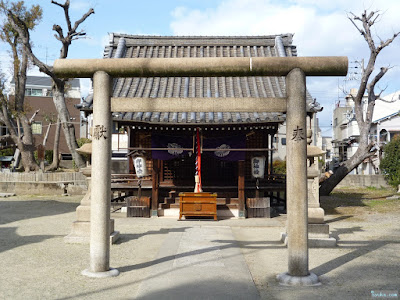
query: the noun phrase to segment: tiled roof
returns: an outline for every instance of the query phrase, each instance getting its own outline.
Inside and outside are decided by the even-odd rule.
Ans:
[[[29,86],[47,87],[51,87],[52,85],[52,81],[50,77],[46,76],[27,76],[26,85]],[[73,88],[80,88],[80,80],[78,79],[73,79],[68,82]],[[12,79],[11,84],[15,84],[14,79]]]
[[[110,34],[110,41],[104,52],[104,58],[169,58],[192,57],[248,57],[297,56],[296,47],[292,45],[292,34],[265,36],[145,36],[116,34]],[[119,78],[114,80],[113,97],[129,97],[162,98],[179,97],[183,98],[204,97],[216,98],[221,97],[285,97],[285,77],[248,76],[247,77],[161,77],[139,78]],[[152,123],[194,124],[221,123],[255,123],[280,122],[284,121],[284,115],[277,113],[235,113],[209,112],[197,113],[193,112],[181,113],[160,113],[142,112],[134,113],[114,112],[114,119],[128,121]],[[93,101],[91,94],[82,105],[82,109],[90,109]],[[307,100],[310,104],[315,103],[307,91]]]

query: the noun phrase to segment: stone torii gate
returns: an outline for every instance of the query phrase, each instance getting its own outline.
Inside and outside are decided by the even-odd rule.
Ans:
[[[138,112],[142,111],[157,112],[200,112],[204,111],[257,112],[287,112],[287,173],[292,175],[287,177],[287,210],[288,258],[288,272],[278,275],[277,278],[282,285],[313,285],[318,283],[318,276],[309,272],[308,259],[307,173],[306,140],[306,76],[346,76],[348,67],[348,57],[284,57],[220,58],[212,58],[130,58],[108,59],[64,59],[54,61],[54,71],[58,77],[71,78],[93,77],[94,92],[93,113],[92,184],[91,200],[90,267],[81,273],[86,276],[99,277],[117,276],[119,271],[109,267],[110,249],[109,239],[111,172],[111,111]],[[278,98],[119,98],[111,98],[113,77],[161,77],[163,76],[286,76],[286,97]]]

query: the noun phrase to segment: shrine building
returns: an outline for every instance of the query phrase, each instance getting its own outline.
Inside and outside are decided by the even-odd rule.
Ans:
[[[134,112],[112,111],[113,129],[112,145],[114,162],[119,162],[119,167],[112,171],[115,179],[114,190],[138,195],[139,183],[133,161],[135,155],[141,154],[145,157],[148,174],[140,180],[141,196],[148,198],[152,216],[173,216],[178,214],[180,192],[193,192],[195,182],[197,149],[201,152],[201,185],[203,192],[217,193],[218,215],[222,217],[245,217],[250,199],[257,197],[269,198],[271,205],[284,210],[286,206],[285,199],[286,175],[274,172],[274,160],[282,153],[286,153],[285,144],[286,138],[285,121],[286,117],[284,113],[250,112],[223,112],[215,111],[193,112]],[[292,34],[261,36],[149,36],[128,35],[112,33],[104,52],[104,59],[115,58],[183,58],[212,57],[288,57],[297,55],[297,49],[292,43]],[[184,98],[195,102],[200,98],[222,99],[227,98],[239,98],[241,102],[247,98],[267,98],[286,97],[285,77],[250,76],[234,77],[154,77],[114,78],[111,96],[115,98]],[[316,113],[322,109],[307,91],[307,128],[313,128]],[[93,95],[90,94],[78,108],[86,114],[89,129],[92,125],[92,117]],[[252,163],[254,157],[264,159],[261,165]],[[118,178],[129,178],[124,182],[118,182]],[[196,144],[197,134],[199,138],[199,149]],[[305,138],[306,132],[297,133]],[[126,172],[132,177],[123,177]]]

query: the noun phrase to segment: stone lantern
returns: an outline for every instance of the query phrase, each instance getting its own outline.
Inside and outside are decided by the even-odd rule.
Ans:
[[[90,159],[92,152],[92,143],[87,143],[75,150],[81,154],[85,154],[89,156],[89,159],[86,167],[79,169],[86,177],[88,189],[85,195],[82,199],[79,205],[76,210],[77,219],[72,225],[72,229],[70,234],[64,237],[64,242],[69,243],[73,243],[88,244],[90,241],[90,224],[91,202],[91,170]],[[110,243],[114,243],[119,237],[119,232],[114,230],[114,221],[112,218],[110,221]]]
[[[318,158],[325,154],[325,151],[321,150],[319,147],[310,145],[311,141],[311,130],[308,130],[307,135],[307,178],[308,212],[308,246],[318,248],[327,248],[336,246],[336,238],[330,237],[329,230],[329,225],[324,222],[324,209],[320,207],[319,194],[319,181],[321,174],[318,161]],[[281,240],[287,246],[287,232],[281,234]]]
[[[321,174],[318,162],[318,157],[320,157],[326,153],[316,146],[307,145],[307,175],[308,197],[308,233],[309,247],[336,247],[336,239],[329,236],[329,225],[324,222],[324,210],[320,207],[319,194],[319,179]]]

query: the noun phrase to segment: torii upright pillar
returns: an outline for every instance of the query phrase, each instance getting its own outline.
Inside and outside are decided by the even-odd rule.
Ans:
[[[307,147],[306,128],[306,78],[304,73],[301,69],[295,68],[286,76],[287,110],[287,151],[286,155],[287,159],[287,174],[294,174],[291,176],[287,176],[287,222],[288,244],[288,271],[277,276],[278,281],[284,285],[315,285],[319,283],[318,277],[314,274],[309,272],[308,261],[308,214],[307,181],[307,166],[306,153]]]
[[[112,138],[111,107],[111,85],[112,79],[106,72],[100,71],[96,71],[93,76],[94,97],[93,114],[92,165],[93,165],[92,172],[91,210],[90,251],[90,267],[82,272],[83,275],[91,277],[105,277],[116,276],[120,273],[117,269],[113,269],[109,267],[110,250],[110,202],[111,180],[111,142]]]

